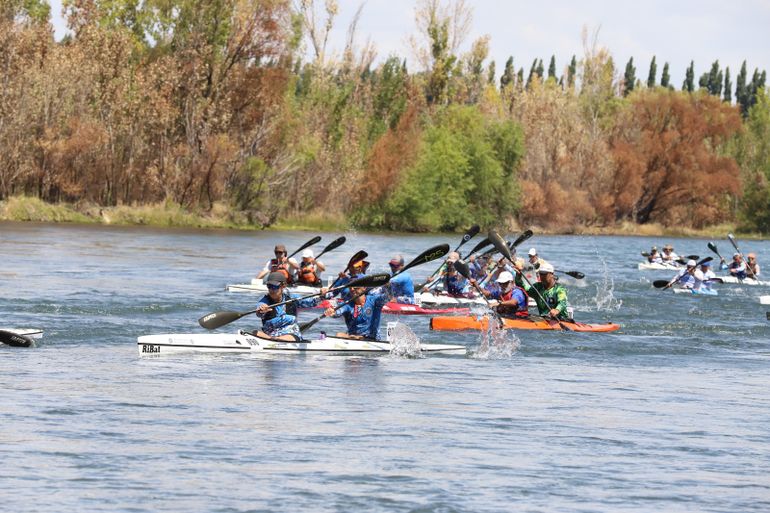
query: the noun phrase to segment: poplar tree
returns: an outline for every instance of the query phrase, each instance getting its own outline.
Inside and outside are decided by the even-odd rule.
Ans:
[[[732,93],[731,95],[732,84],[730,78],[730,71],[729,67],[726,67],[724,77],[724,92],[723,101],[728,103],[732,103]]]
[[[636,69],[633,64],[633,57],[631,57],[627,64],[625,69],[624,80],[624,86],[623,95],[626,96],[634,89],[636,80],[635,73]]]
[[[523,68],[524,67],[520,68],[517,74],[517,83],[519,86],[520,88],[524,83],[524,72]]]
[[[664,65],[662,72],[661,79],[661,84],[660,82],[661,87],[670,88],[671,88],[670,81],[669,66],[668,62],[665,62]]]
[[[577,70],[577,64],[575,55],[573,55],[567,71],[567,86],[571,88],[575,85],[575,78]]]
[[[555,55],[552,55],[549,65],[548,72],[548,76],[549,80],[551,78],[556,79],[556,70]]]
[[[746,83],[747,79],[746,61],[744,59],[736,83],[736,90],[735,94],[736,98],[736,102],[739,106],[744,117],[746,117],[748,108]]]
[[[500,89],[503,90],[504,89],[513,83],[515,76],[515,69],[513,65],[513,58],[511,55],[506,62],[504,70],[502,75],[500,79]]]
[[[694,90],[694,61],[691,61],[691,65],[687,68],[684,83],[683,81],[682,91],[686,91],[692,93]]]
[[[655,87],[656,83],[656,75],[657,71],[656,58],[654,55],[651,61],[647,82],[647,87],[651,89]]]
[[[533,62],[531,67],[529,73],[526,84],[526,88],[529,89],[532,82],[533,78],[536,74],[537,66],[537,60],[536,58]]]
[[[708,75],[708,81],[707,88],[709,93],[716,96],[720,96],[722,88],[722,73],[720,69],[719,62],[717,59],[712,65],[711,69]]]
[[[544,67],[542,59],[540,59],[537,66],[536,72],[538,77],[542,80],[544,75]]]
[[[489,65],[488,70],[488,76],[487,81],[489,85],[494,85],[496,72],[496,65],[494,60],[492,60]]]

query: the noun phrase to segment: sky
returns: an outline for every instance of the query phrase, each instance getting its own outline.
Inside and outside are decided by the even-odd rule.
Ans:
[[[658,82],[664,62],[669,62],[672,84],[679,89],[690,61],[694,61],[696,82],[699,76],[709,70],[713,61],[718,59],[722,67],[730,66],[733,85],[743,60],[747,61],[749,80],[754,68],[770,71],[770,0],[648,0],[641,2],[598,0],[465,0],[473,12],[472,29],[461,52],[467,51],[472,41],[484,35],[490,36],[490,59],[495,60],[498,77],[507,59],[512,55],[516,69],[523,67],[527,74],[534,58],[542,58],[546,69],[551,55],[555,55],[559,74],[575,54],[579,61],[584,52],[581,34],[585,26],[591,35],[598,30],[598,44],[609,50],[621,75],[629,58],[634,57],[637,78],[646,81],[652,56],[656,56]],[[416,0],[338,0],[339,13],[330,37],[329,50],[340,52],[344,47],[349,23],[360,5],[365,4],[358,24],[356,43],[360,47],[369,39],[376,46],[378,63],[393,53],[407,58],[410,71],[418,67],[408,44],[409,36],[416,33],[415,16]],[[52,0],[51,5],[56,38],[60,39],[66,31],[61,14],[61,0]],[[321,6],[324,0],[315,0]]]

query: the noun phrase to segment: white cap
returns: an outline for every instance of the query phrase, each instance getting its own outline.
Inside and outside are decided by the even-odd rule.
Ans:
[[[457,252],[451,252],[447,260],[450,262],[455,262],[459,260],[460,260],[460,254]]]
[[[496,280],[497,283],[507,283],[513,281],[513,276],[510,272],[506,271],[502,271]]]
[[[531,248],[528,253],[529,256],[536,256],[537,254],[537,252],[535,248]]]
[[[302,254],[302,258],[313,258],[314,256],[313,251],[309,249],[305,249]]]
[[[733,258],[741,256],[741,254],[737,252],[735,254],[734,252]]]
[[[696,265],[696,261],[691,259],[689,260],[688,260],[686,264],[688,268],[689,267],[695,267]]]
[[[538,270],[538,273],[553,273],[554,269],[552,265],[548,263],[545,263],[541,264]]]

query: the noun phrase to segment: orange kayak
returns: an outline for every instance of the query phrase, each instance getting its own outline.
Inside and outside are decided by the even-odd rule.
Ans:
[[[557,321],[540,317],[532,317],[528,318],[504,318],[504,328],[509,329],[534,330],[558,330],[582,332],[610,332],[620,329],[620,325],[612,323],[602,324],[589,324],[577,322]],[[488,316],[479,318],[472,316],[440,316],[430,318],[430,328],[434,330],[445,331],[476,330],[486,330],[488,326]]]

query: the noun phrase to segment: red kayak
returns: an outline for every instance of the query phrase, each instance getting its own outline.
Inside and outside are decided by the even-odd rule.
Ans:
[[[585,332],[610,332],[620,329],[620,325],[612,323],[602,324],[590,324],[566,321],[557,321],[540,317],[531,317],[527,318],[504,318],[504,329],[536,330],[551,330]],[[433,317],[430,321],[430,328],[434,330],[445,331],[476,330],[486,330],[488,325],[488,317],[479,318],[471,316],[450,316],[445,317]]]
[[[413,304],[406,304],[394,302],[387,302],[383,308],[382,312],[387,314],[400,315],[466,315],[470,313],[470,308],[426,308]],[[338,306],[326,300],[319,303],[316,308],[324,308]]]

